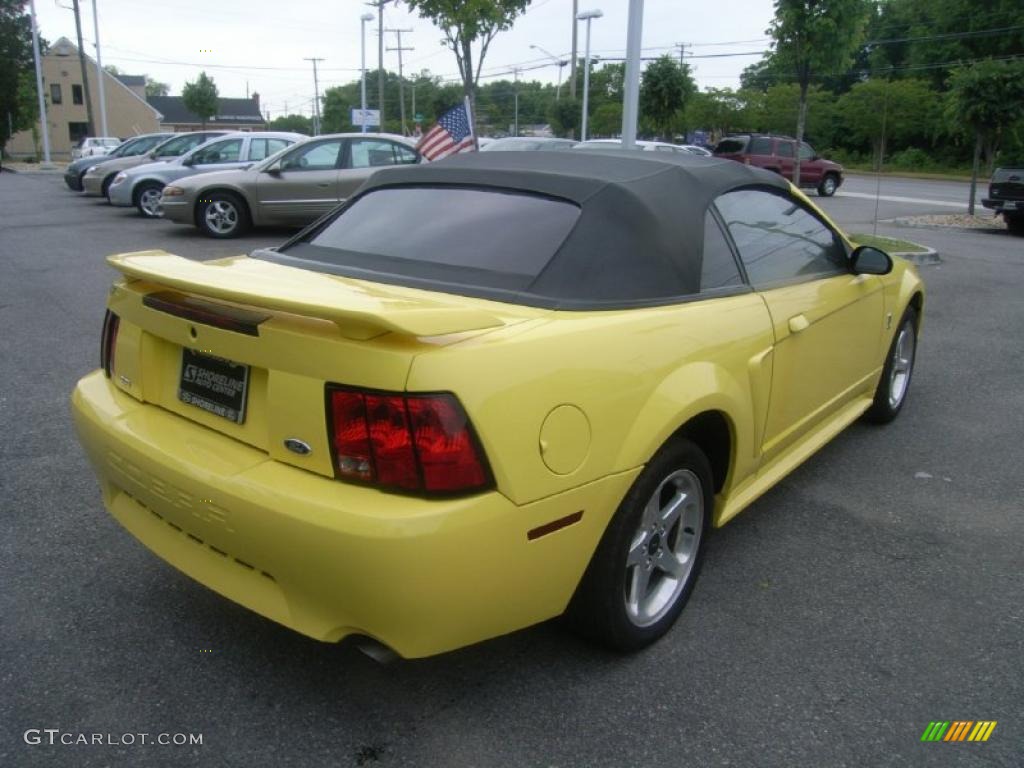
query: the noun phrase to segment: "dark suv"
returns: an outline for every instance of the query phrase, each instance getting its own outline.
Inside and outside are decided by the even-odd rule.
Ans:
[[[1014,168],[997,168],[991,179],[988,197],[982,200],[983,206],[993,210],[998,214],[1002,214],[1008,228],[1012,233],[1024,235],[1024,167]]]
[[[797,144],[794,138],[759,134],[729,136],[719,141],[714,151],[714,155],[773,171],[792,181]],[[801,171],[801,187],[815,188],[820,196],[832,196],[843,182],[843,166],[819,157],[809,144],[803,141],[800,145]]]

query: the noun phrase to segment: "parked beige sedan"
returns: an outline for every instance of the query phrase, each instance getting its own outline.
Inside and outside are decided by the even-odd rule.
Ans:
[[[280,225],[301,227],[312,222],[342,202],[380,167],[417,163],[421,161],[412,140],[392,134],[350,133],[318,136],[299,143],[246,170],[215,172],[180,180],[164,188],[161,203],[165,219],[180,223],[193,224],[209,236],[219,238],[237,237],[252,226]]]

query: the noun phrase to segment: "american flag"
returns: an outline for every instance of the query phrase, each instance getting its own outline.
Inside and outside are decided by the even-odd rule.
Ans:
[[[445,112],[438,120],[436,125],[424,135],[417,145],[418,151],[427,159],[432,161],[467,150],[471,151],[475,149],[475,142],[466,108],[463,103]]]

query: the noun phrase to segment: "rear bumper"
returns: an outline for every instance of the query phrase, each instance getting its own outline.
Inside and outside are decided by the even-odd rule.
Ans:
[[[997,212],[1001,212],[1005,210],[1015,211],[1024,211],[1024,200],[1017,200],[997,199],[983,198],[981,202],[984,208],[995,210]]]
[[[98,371],[79,381],[71,405],[78,435],[97,474],[106,508],[125,528],[161,558],[206,586],[266,617],[316,639],[334,642],[350,634],[369,635],[408,658],[435,654],[522,628],[563,612],[612,513],[639,470],[621,473],[520,508],[496,491],[460,499],[424,500],[348,485],[270,460],[266,454],[163,410],[127,397]],[[526,532],[579,510],[585,511],[580,522],[530,542]]]
[[[98,196],[102,196],[102,185],[104,177],[101,173],[96,175],[86,175],[83,180],[83,190],[87,195]]]
[[[132,194],[132,186],[127,180],[119,184],[111,184],[108,191],[108,199],[112,205],[120,207],[130,207],[133,205]]]

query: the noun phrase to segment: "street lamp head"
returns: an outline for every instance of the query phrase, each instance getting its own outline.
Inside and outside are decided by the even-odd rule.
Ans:
[[[594,9],[590,10],[586,10],[582,11],[577,14],[577,20],[587,20],[599,18],[603,17],[603,12],[599,9]]]
[[[365,13],[359,18],[363,22],[369,22],[374,20],[374,16],[373,15],[369,13]]]

